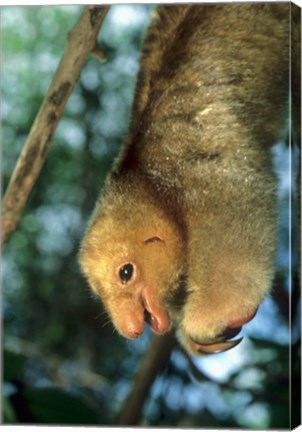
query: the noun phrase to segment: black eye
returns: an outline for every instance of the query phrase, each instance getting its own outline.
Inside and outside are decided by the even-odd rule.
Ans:
[[[133,271],[134,269],[132,264],[128,263],[121,267],[119,271],[119,276],[123,284],[126,284],[131,278],[133,274]]]

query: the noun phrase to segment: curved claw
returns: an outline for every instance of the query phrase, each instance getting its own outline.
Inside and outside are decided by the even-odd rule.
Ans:
[[[197,345],[196,347],[197,351],[201,354],[206,354],[206,355],[218,353],[226,351],[236,346],[242,341],[243,337],[240,338],[235,340],[230,341],[211,344],[202,344],[195,341],[193,342]]]
[[[233,328],[228,327],[223,331],[224,332],[220,334],[218,340],[217,338],[217,342],[220,342],[228,340],[233,338],[239,334],[242,328],[243,327]]]

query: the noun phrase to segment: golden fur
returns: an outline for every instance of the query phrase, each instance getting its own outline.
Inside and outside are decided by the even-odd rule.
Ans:
[[[226,329],[239,326],[251,318],[270,289],[274,272],[277,220],[276,180],[272,167],[270,148],[278,139],[288,116],[290,2],[282,3],[241,3],[175,6],[161,6],[157,8],[156,17],[146,37],[134,102],[133,119],[129,134],[99,200],[81,247],[80,261],[83,270],[92,287],[101,297],[118,331],[126,337],[135,338],[143,332],[145,319],[156,333],[163,333],[174,327],[185,348],[193,355],[227,349],[235,344],[220,337]],[[134,269],[130,282],[121,283],[120,270],[128,262]],[[299,20],[297,15],[294,19],[297,30]]]

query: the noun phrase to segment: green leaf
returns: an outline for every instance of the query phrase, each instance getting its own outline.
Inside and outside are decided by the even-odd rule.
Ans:
[[[25,399],[27,400],[29,409],[37,423],[68,424],[97,424],[99,423],[97,414],[78,398],[70,395],[60,390],[49,388],[39,389],[25,389],[23,393]]]
[[[21,355],[8,350],[4,350],[3,359],[3,380],[6,381],[11,381],[16,380],[21,378],[23,374],[23,369],[25,358]]]
[[[17,423],[17,417],[16,417],[14,409],[10,401],[7,397],[3,395],[2,398],[2,415],[3,423]]]

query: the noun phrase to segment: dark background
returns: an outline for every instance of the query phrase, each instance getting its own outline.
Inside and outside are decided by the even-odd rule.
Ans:
[[[79,270],[77,259],[78,246],[96,198],[127,131],[142,39],[152,8],[147,5],[115,5],[111,9],[99,37],[108,57],[104,65],[93,57],[89,58],[67,106],[41,174],[32,192],[20,225],[10,238],[3,252],[2,278],[3,346],[3,419],[4,423],[114,424],[151,337],[149,330],[139,341],[126,341],[114,332],[100,302],[93,298]],[[288,428],[290,424],[290,391],[293,410],[291,418],[294,424],[300,423],[299,403],[300,375],[300,310],[296,272],[297,258],[289,253],[289,239],[295,244],[294,219],[290,230],[289,192],[294,197],[290,182],[291,176],[290,153],[286,143],[279,143],[274,152],[280,183],[280,243],[276,266],[276,277],[272,294],[261,307],[254,321],[246,326],[244,341],[234,350],[213,356],[189,359],[177,348],[153,385],[142,414],[140,425],[192,427]],[[4,190],[63,51],[66,36],[81,12],[80,6],[42,6],[38,7],[2,7],[2,130],[3,142],[2,169]],[[295,166],[297,157],[294,152],[292,159]]]

